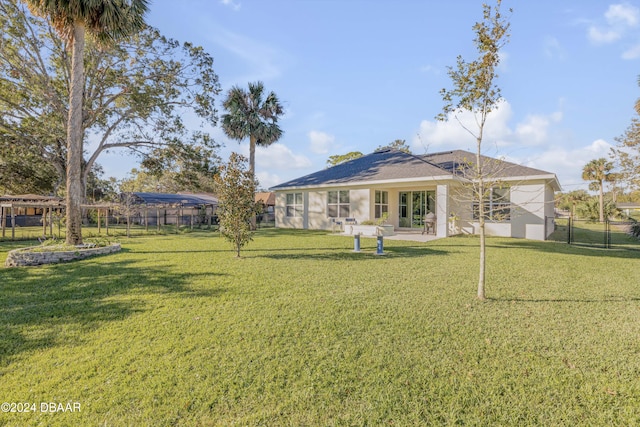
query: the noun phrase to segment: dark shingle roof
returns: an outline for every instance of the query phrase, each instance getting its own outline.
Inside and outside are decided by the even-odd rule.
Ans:
[[[503,160],[493,158],[486,156],[482,156],[483,164],[488,175],[494,178],[511,178],[529,176],[554,175],[552,173],[532,168]],[[461,174],[465,164],[475,164],[476,154],[462,150],[454,150],[450,151],[430,154],[422,156],[422,158],[452,173]]]
[[[377,181],[404,180],[437,177],[441,179],[445,177],[452,178],[455,174],[459,177],[464,177],[463,166],[475,162],[475,154],[461,150],[455,150],[418,156],[391,149],[385,149],[349,161],[272,187],[272,191],[289,188],[308,187]],[[489,175],[496,179],[503,179],[533,176],[539,176],[556,177],[552,173],[488,157],[483,155],[483,162],[486,171],[496,170]]]
[[[286,188],[351,183],[367,181],[378,181],[448,175],[449,173],[417,156],[409,154],[396,150],[391,149],[378,151],[296,179],[272,187],[273,190]]]

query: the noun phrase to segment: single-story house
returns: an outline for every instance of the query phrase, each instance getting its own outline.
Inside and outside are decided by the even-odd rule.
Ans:
[[[426,218],[435,226],[430,231],[441,237],[464,233],[473,234],[478,232],[479,202],[474,199],[471,187],[474,180],[470,177],[471,166],[475,163],[475,154],[460,150],[423,155],[414,155],[392,149],[384,149],[278,185],[271,188],[276,194],[275,218],[277,227],[307,229],[335,229],[336,223],[342,225],[384,219],[398,231],[424,231]],[[487,235],[544,240],[554,231],[554,192],[561,189],[555,174],[494,158],[483,156],[483,166],[490,189],[484,203]]]

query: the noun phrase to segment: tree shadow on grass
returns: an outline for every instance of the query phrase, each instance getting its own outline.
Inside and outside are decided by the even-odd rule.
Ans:
[[[488,297],[487,300],[499,303],[578,303],[624,303],[640,301],[640,297],[606,296],[600,298],[537,298],[511,297]]]
[[[3,270],[0,291],[0,367],[8,364],[11,359],[25,352],[68,344],[79,335],[99,328],[106,323],[123,320],[134,314],[150,309],[144,297],[150,294],[175,294],[181,298],[200,297],[216,297],[226,290],[217,286],[204,290],[191,288],[194,277],[213,277],[219,275],[211,272],[199,273],[175,272],[168,268],[157,266],[140,265],[130,259],[107,263],[94,263],[89,261],[61,264],[40,268],[19,268]]]
[[[369,260],[373,258],[419,258],[431,256],[436,256],[449,255],[450,253],[446,251],[436,250],[422,246],[399,246],[395,247],[387,247],[383,249],[383,254],[379,256],[376,252],[376,248],[363,247],[359,253],[345,248],[303,248],[281,249],[270,253],[252,255],[251,257],[272,259],[279,260],[285,259],[290,260],[318,260],[341,261],[358,261]]]
[[[602,247],[598,247],[578,245],[572,245],[555,242],[544,242],[524,240],[514,240],[513,241],[503,242],[499,244],[491,245],[489,249],[493,248],[514,249],[522,249],[535,250],[547,253],[567,255],[599,257],[625,258],[630,259],[640,259],[640,247],[634,248],[615,247],[608,249]]]

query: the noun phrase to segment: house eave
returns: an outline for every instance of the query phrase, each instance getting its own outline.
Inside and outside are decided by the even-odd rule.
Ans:
[[[444,175],[440,176],[432,176],[405,178],[394,179],[376,180],[337,182],[328,182],[320,184],[300,186],[292,186],[282,187],[276,186],[269,189],[275,192],[299,190],[307,190],[327,188],[335,188],[371,186],[382,186],[386,185],[393,186],[398,186],[404,184],[429,183],[458,182],[467,181],[464,178],[451,175]]]
[[[557,178],[556,174],[544,174],[540,175],[535,175],[519,176],[507,177],[496,179],[499,180],[509,182],[516,182],[539,181],[545,181],[549,182],[555,191],[561,191],[561,187]]]

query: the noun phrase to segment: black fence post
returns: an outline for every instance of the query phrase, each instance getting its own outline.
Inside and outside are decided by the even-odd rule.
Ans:
[[[567,226],[567,243],[570,244],[572,243],[572,218],[571,215],[568,219]]]

